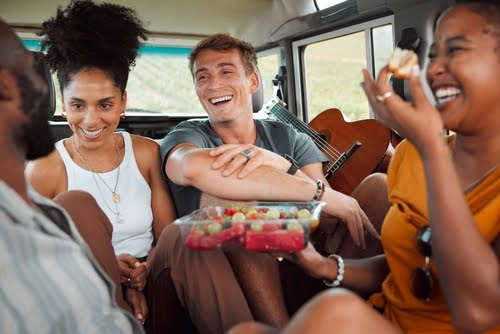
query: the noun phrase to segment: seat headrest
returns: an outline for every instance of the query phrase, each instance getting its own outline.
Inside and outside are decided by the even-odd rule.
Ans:
[[[261,75],[259,69],[257,69],[257,73],[259,78],[259,82],[260,84],[258,89],[252,96],[252,98],[253,112],[256,113],[262,109],[263,105],[263,100],[264,96],[263,89],[263,84]]]
[[[56,107],[55,87],[53,82],[51,73],[49,68],[45,61],[45,57],[44,57],[43,53],[33,51],[34,65],[35,69],[45,82],[47,84],[48,92],[43,102],[41,107],[46,110],[50,119],[54,115]]]

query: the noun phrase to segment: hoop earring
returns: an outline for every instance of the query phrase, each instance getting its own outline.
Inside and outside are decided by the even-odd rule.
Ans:
[[[123,113],[120,113],[120,118],[123,119],[124,119],[126,115],[125,112],[121,112]]]

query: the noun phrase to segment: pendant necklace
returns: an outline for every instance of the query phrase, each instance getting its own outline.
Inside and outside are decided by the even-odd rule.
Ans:
[[[112,169],[101,172],[102,173],[106,173],[112,170],[117,169],[117,175],[114,187],[113,189],[108,185],[100,175],[100,173],[94,171],[94,170],[90,165],[88,161],[84,158],[77,148],[75,140],[75,136],[72,137],[73,146],[76,152],[80,159],[91,173],[91,174],[99,192],[103,201],[108,208],[116,217],[116,223],[120,224],[124,223],[124,218],[120,213],[118,208],[118,204],[121,200],[121,196],[116,191],[119,179],[120,173],[120,151],[114,133],[112,135],[114,142],[116,150],[116,166]],[[111,193],[112,195],[112,199],[116,212],[109,206],[103,194],[95,176],[96,174],[97,176]]]

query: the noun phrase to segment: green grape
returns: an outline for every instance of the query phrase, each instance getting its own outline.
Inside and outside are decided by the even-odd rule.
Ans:
[[[241,212],[236,212],[238,213],[235,213],[232,217],[233,222],[241,222],[246,220],[245,214]]]
[[[279,210],[272,208],[267,211],[265,215],[265,218],[269,220],[276,220],[280,218],[280,214]]]
[[[287,230],[290,231],[301,231],[303,229],[301,224],[297,221],[295,220],[291,221],[287,224]]]
[[[301,209],[298,213],[298,218],[301,219],[308,219],[312,217],[312,215],[309,210],[305,209]]]
[[[222,229],[222,224],[217,222],[212,222],[207,226],[207,230],[210,235],[211,235],[219,233]]]
[[[259,221],[256,221],[251,223],[250,228],[253,231],[262,231],[263,229],[263,222]]]

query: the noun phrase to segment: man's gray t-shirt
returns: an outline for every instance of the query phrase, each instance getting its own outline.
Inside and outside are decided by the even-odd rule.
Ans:
[[[294,128],[287,124],[276,121],[254,119],[257,130],[257,138],[254,145],[269,150],[278,154],[287,154],[297,161],[299,167],[318,162],[324,162],[328,161],[324,154],[319,150],[310,137],[303,133],[298,132]],[[199,148],[213,148],[224,144],[217,134],[214,132],[207,120],[191,120],[182,122],[164,138],[161,144],[161,151],[163,171],[166,162],[166,158],[171,149],[177,145],[183,143],[191,143]],[[168,184],[172,193],[178,216],[181,217],[199,208],[201,193],[200,189],[190,186],[179,186],[168,179]]]

